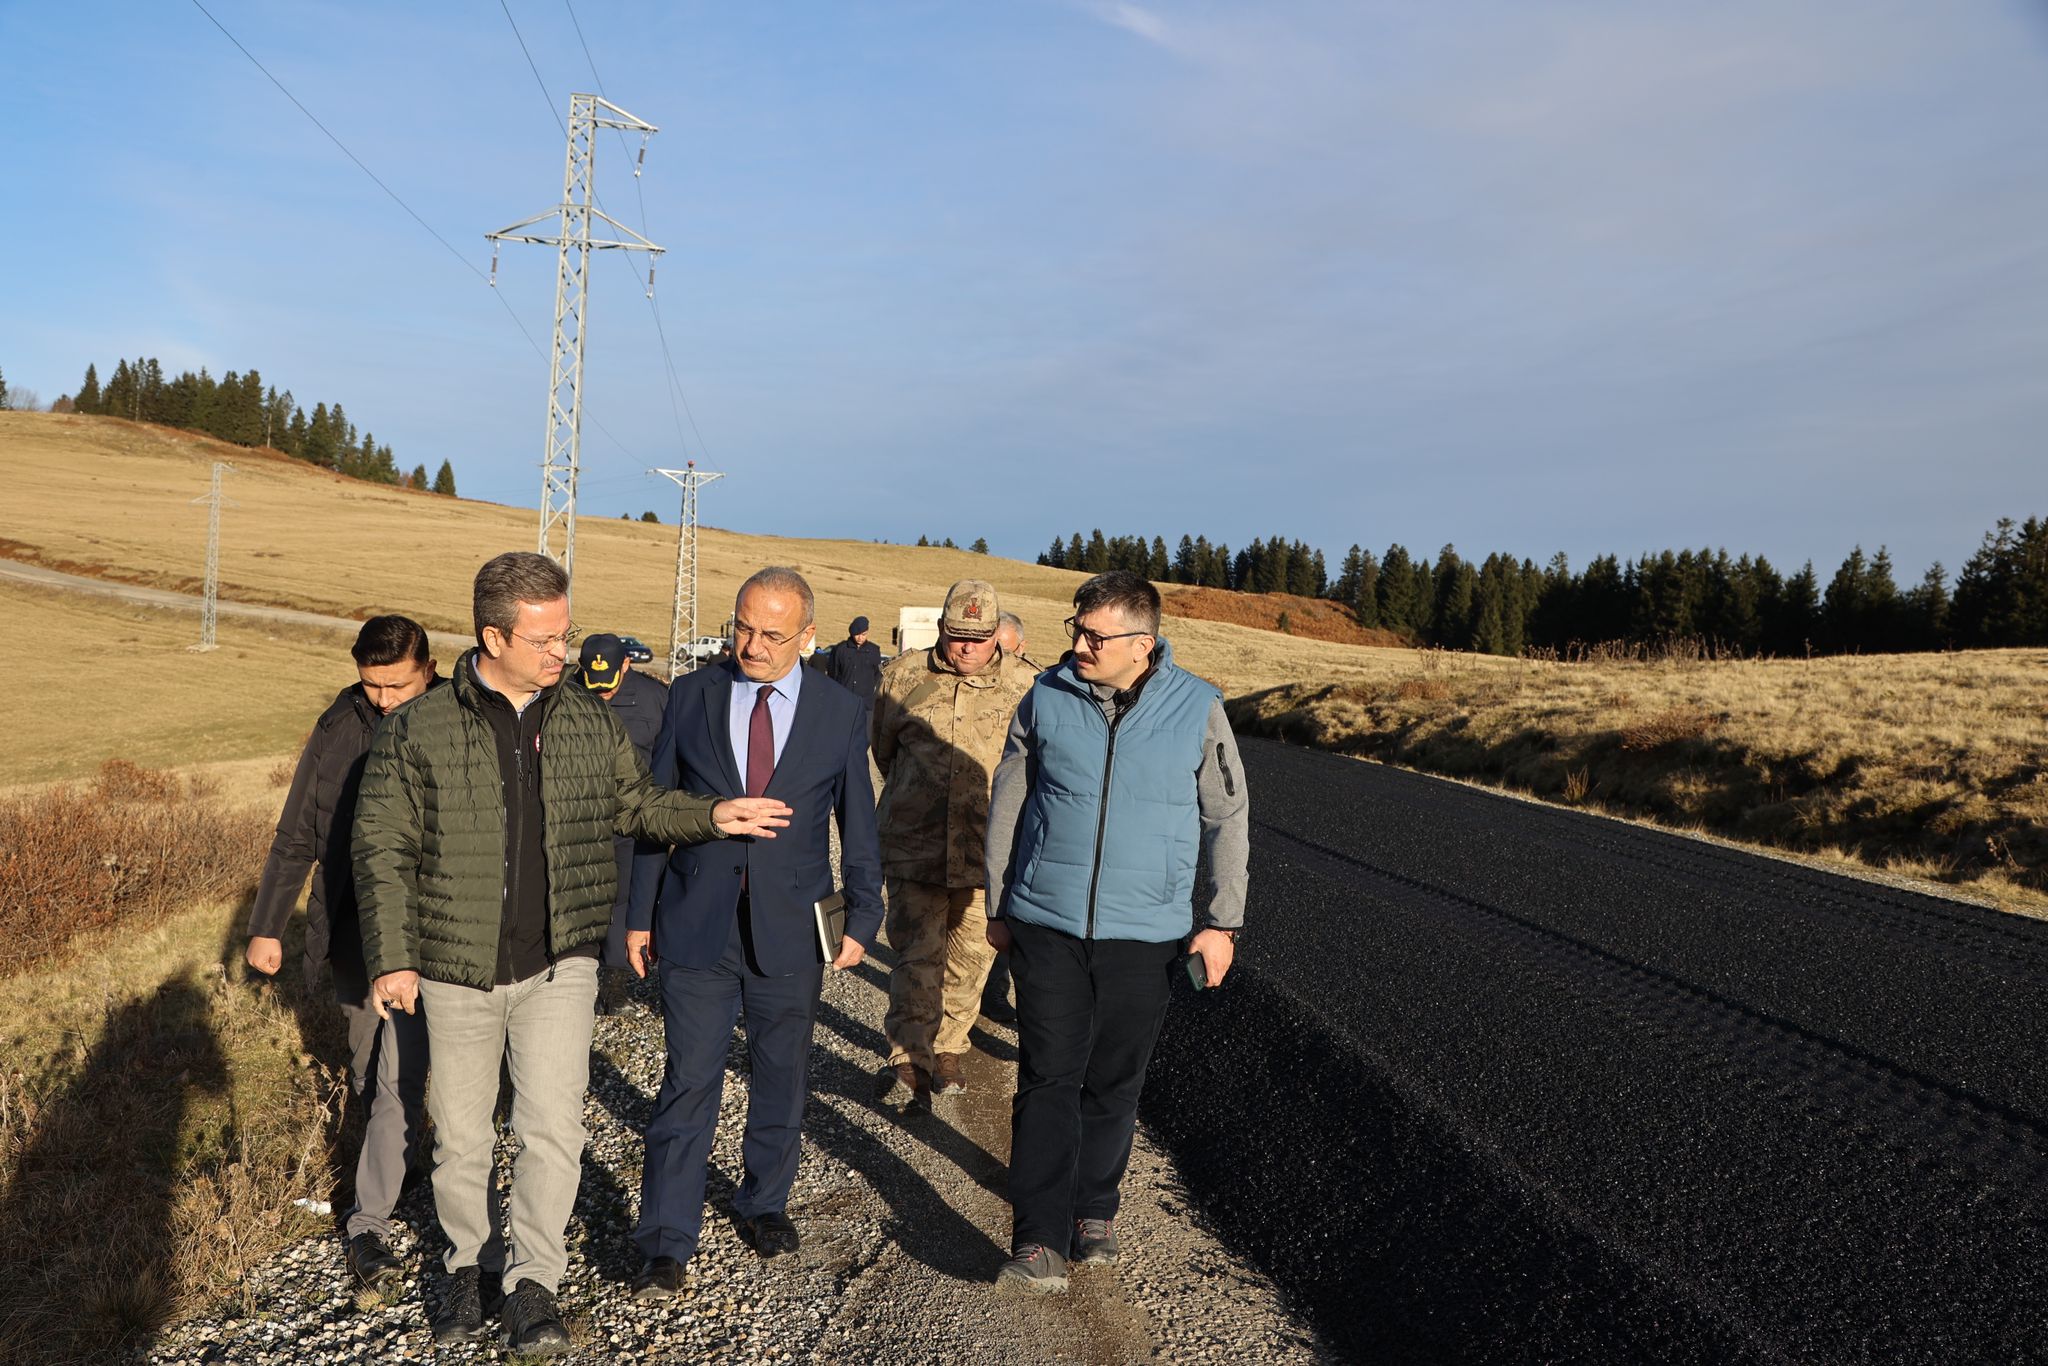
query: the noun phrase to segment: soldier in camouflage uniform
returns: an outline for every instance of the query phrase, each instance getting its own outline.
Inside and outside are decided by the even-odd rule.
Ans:
[[[883,672],[871,724],[872,753],[884,780],[878,815],[888,904],[885,932],[898,957],[890,979],[890,1003],[884,1026],[891,1053],[877,1081],[884,1100],[913,1104],[966,1089],[960,1066],[993,953],[985,938],[984,853],[990,784],[1015,706],[1034,681],[1032,672],[1004,655],[994,639],[999,611],[995,589],[984,581],[964,580],[953,585],[946,598],[937,646],[900,655]]]

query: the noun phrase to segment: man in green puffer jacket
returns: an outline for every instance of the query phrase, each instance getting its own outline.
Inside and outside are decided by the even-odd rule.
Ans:
[[[428,1107],[436,1128],[435,1199],[453,1276],[433,1324],[437,1342],[474,1341],[484,1333],[484,1307],[504,1286],[502,1337],[517,1353],[553,1353],[571,1345],[553,1298],[567,1264],[564,1233],[579,1181],[599,953],[617,891],[614,833],[662,844],[692,844],[727,836],[773,838],[791,810],[768,797],[725,800],[659,789],[606,703],[578,687],[558,687],[574,629],[568,618],[568,579],[553,560],[525,551],[498,556],[478,571],[472,596],[478,647],[460,657],[449,685],[398,708],[376,730],[358,796],[352,847],[365,964],[378,1014],[425,1005],[432,1081]],[[493,1115],[502,1063],[510,1064],[514,1126],[522,1143],[510,1197],[510,1251],[492,1213]]]

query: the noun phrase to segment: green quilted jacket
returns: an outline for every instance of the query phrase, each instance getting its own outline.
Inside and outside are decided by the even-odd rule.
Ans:
[[[372,741],[358,797],[351,849],[368,977],[412,968],[428,979],[489,990],[494,986],[507,852],[503,789],[495,741],[472,664],[473,649],[459,659],[450,684],[407,703],[384,719]],[[711,814],[717,798],[660,789],[604,700],[580,687],[559,686],[530,705],[545,707],[540,727],[550,955],[555,957],[605,936],[617,894],[614,833],[664,844],[691,844],[719,838]]]

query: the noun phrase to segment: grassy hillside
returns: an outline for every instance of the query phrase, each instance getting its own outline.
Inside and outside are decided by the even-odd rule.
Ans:
[[[206,509],[188,500],[204,493],[213,459],[235,463],[226,488],[238,505],[222,514],[221,594],[227,599],[356,617],[401,610],[436,629],[469,630],[469,587],[477,565],[502,550],[532,548],[536,522],[532,510],[430,496],[346,479],[272,453],[229,447],[194,434],[109,418],[0,412],[0,469],[16,496],[0,517],[0,555],[78,572],[181,591],[198,591],[203,576]],[[935,605],[955,578],[985,576],[1026,624],[1031,653],[1049,661],[1065,647],[1058,630],[1082,574],[958,550],[740,534],[708,527],[700,535],[700,608],[715,631],[743,578],[766,563],[790,564],[804,573],[818,595],[821,641],[837,640],[853,615],[870,616],[884,640],[901,606]],[[579,522],[575,616],[584,629],[629,631],[659,648],[668,641],[676,528],[591,517]],[[1346,676],[1363,666],[1359,648],[1175,616],[1168,630],[1187,664],[1233,692],[1308,677]],[[716,519],[716,488],[705,497],[708,516]]]

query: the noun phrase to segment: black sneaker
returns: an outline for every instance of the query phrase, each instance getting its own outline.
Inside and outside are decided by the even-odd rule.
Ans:
[[[382,1293],[395,1289],[403,1279],[403,1264],[375,1232],[365,1232],[349,1239],[346,1250],[346,1262],[356,1288]]]
[[[1073,1260],[1085,1264],[1113,1264],[1119,1259],[1120,1248],[1111,1220],[1083,1218],[1076,1220],[1073,1241]]]
[[[522,1279],[517,1286],[505,1299],[501,1319],[501,1335],[504,1345],[514,1352],[526,1355],[553,1355],[572,1349],[571,1338],[560,1317],[554,1294],[535,1281]]]
[[[437,1344],[448,1345],[481,1340],[484,1333],[484,1298],[480,1268],[473,1265],[456,1270],[444,1285],[444,1298],[440,1311],[432,1321],[432,1333]]]
[[[1066,1258],[1048,1248],[1033,1244],[1025,1244],[1017,1247],[998,1272],[995,1285],[998,1292],[1007,1293],[1055,1294],[1064,1293],[1068,1288]]]

